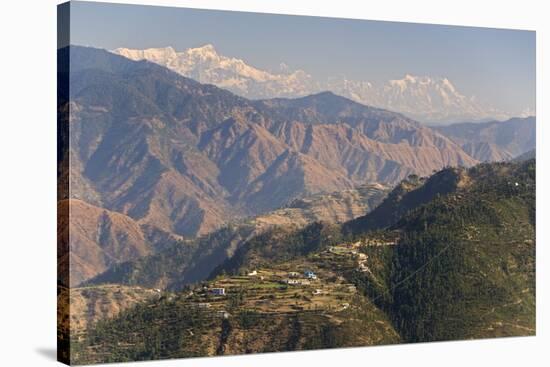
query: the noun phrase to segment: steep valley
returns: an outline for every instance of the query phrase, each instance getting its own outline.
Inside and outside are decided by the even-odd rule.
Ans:
[[[295,200],[283,208],[253,218],[231,223],[216,231],[192,241],[178,242],[155,254],[115,265],[103,273],[89,280],[86,284],[104,284],[113,283],[144,286],[164,289],[177,290],[188,284],[206,279],[215,268],[234,255],[243,244],[252,239],[267,233],[295,231],[316,222],[333,223],[342,223],[365,214],[377,206],[384,198],[389,190],[385,186],[377,185],[364,185],[355,189],[323,195],[319,194]]]

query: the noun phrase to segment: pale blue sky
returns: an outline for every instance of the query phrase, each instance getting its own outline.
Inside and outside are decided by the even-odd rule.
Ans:
[[[84,2],[73,2],[71,8],[71,43],[110,49],[119,47],[142,48],[171,46],[178,50],[212,43],[221,54],[237,57],[257,67],[275,71],[282,61],[294,69],[302,69],[319,78],[342,75],[353,79],[379,82],[400,78],[407,74],[447,77],[466,95],[474,95],[480,100],[507,112],[518,113],[527,108],[535,110],[535,32],[528,31],[342,19],[235,12]]]

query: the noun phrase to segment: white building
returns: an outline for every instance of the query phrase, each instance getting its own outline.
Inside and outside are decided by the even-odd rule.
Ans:
[[[218,295],[220,296],[225,295],[225,288],[212,288],[211,290],[210,288],[210,293],[214,295]]]

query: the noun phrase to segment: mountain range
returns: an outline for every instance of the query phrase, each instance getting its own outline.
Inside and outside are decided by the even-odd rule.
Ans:
[[[59,182],[69,182],[69,192],[60,192],[61,205],[69,208],[75,223],[83,222],[79,229],[59,236],[70,243],[75,276],[69,283],[77,284],[98,274],[119,263],[151,254],[174,243],[209,234],[236,220],[265,214],[314,195],[355,189],[366,183],[378,183],[392,186],[411,174],[423,176],[447,166],[472,166],[485,158],[468,154],[460,137],[450,129],[438,131],[397,113],[364,105],[328,91],[295,99],[283,98],[260,100],[249,100],[212,85],[202,84],[149,61],[135,61],[100,49],[72,46],[58,52],[70,52],[70,94],[60,106],[61,124],[70,124],[69,136],[60,138],[67,143],[58,155],[61,169],[58,173]],[[510,154],[518,155],[534,148],[534,139],[513,143],[521,134],[513,133],[502,147]],[[489,143],[498,145],[502,135],[489,139],[495,128],[482,135]],[[526,125],[517,123],[511,129],[523,129]]]
[[[446,126],[441,126],[435,127],[436,130],[445,135],[462,147],[465,152],[480,161],[488,162],[509,160],[534,149],[536,142],[536,121],[535,117],[529,117],[525,118],[514,118],[504,121],[493,121],[482,123],[458,123]]]
[[[127,57],[100,49],[72,46],[58,50],[58,170],[58,341],[65,360],[79,364],[344,347],[535,334],[535,270],[536,118],[530,117],[480,123],[466,122],[432,127],[397,112],[365,104],[330,91],[307,92],[308,85],[300,82],[300,72],[281,72],[294,76],[307,95],[250,99],[231,91],[241,78],[223,87],[204,83],[203,75],[228,81],[228,70],[279,89],[284,82],[234,59],[223,59],[212,47],[188,50],[186,56],[162,65],[176,51],[154,52]],[[404,82],[390,82],[403,93],[394,99],[402,105],[404,96],[420,84],[450,93],[455,89],[448,80],[432,82],[407,75]],[[173,70],[178,67],[193,73],[193,79]],[[211,65],[195,66],[210,60]]]
[[[470,120],[497,119],[501,120],[509,118],[510,114],[480,102],[475,97],[463,95],[448,78],[442,77],[406,75],[402,78],[381,83],[349,79],[345,77],[330,77],[325,80],[321,80],[302,70],[291,70],[283,63],[279,70],[272,72],[249,65],[244,60],[219,54],[213,45],[209,44],[200,47],[177,51],[171,47],[143,49],[116,48],[113,52],[134,60],[149,60],[202,83],[213,84],[249,99],[295,98],[326,91],[331,91],[360,103],[399,112],[417,120],[428,123],[445,123]]]

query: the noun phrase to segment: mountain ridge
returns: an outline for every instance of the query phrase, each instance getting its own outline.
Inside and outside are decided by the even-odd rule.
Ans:
[[[351,80],[344,77],[330,77],[325,80],[318,80],[303,70],[290,71],[286,66],[275,72],[263,70],[247,64],[244,60],[219,54],[211,43],[201,47],[191,48],[178,52],[171,47],[140,50],[124,48],[113,49],[112,52],[136,60],[146,59],[169,68],[181,74],[205,83],[213,84],[242,96],[253,99],[266,99],[278,97],[294,98],[329,90],[361,103],[400,112],[424,122],[454,122],[465,120],[491,118],[505,119],[511,116],[490,106],[484,106],[473,97],[468,97],[460,93],[447,77],[416,76],[406,73],[402,79],[389,80],[382,84],[367,81]]]
[[[536,117],[532,116],[523,118],[514,118],[504,121],[492,121],[476,123],[466,122],[434,127],[434,129],[446,136],[460,146],[469,154],[473,157],[481,161],[502,161],[509,160],[535,148],[536,144]]]
[[[292,199],[317,193],[349,189],[367,182],[395,183],[411,173],[426,174],[447,165],[472,165],[477,162],[453,142],[437,132],[399,114],[369,107],[329,93],[311,96],[298,101],[251,101],[211,85],[204,85],[148,61],[134,61],[102,50],[71,46],[71,85],[69,157],[72,167],[70,197],[87,199],[93,187],[95,201],[108,209],[128,215],[142,225],[151,225],[163,231],[189,237],[204,234],[219,228],[231,218],[248,216],[275,209]]]

